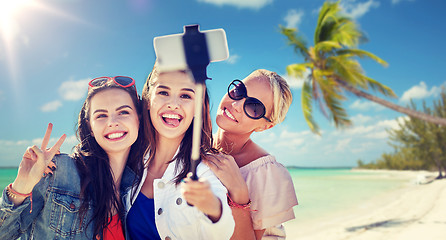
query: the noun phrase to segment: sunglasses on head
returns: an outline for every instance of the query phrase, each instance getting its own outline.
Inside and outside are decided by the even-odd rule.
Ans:
[[[123,88],[126,88],[133,87],[137,96],[138,96],[136,88],[134,79],[130,77],[125,76],[121,76],[109,77],[103,76],[105,77],[100,77],[93,79],[89,82],[89,87],[98,87],[103,85],[109,82],[110,81],[112,81],[119,86]]]
[[[264,105],[261,101],[256,98],[250,97],[247,96],[247,91],[246,87],[242,81],[238,80],[233,80],[230,84],[228,88],[228,95],[231,99],[236,100],[240,100],[246,98],[246,99],[243,106],[244,111],[247,116],[252,119],[258,119],[263,118],[267,120],[268,122],[272,121],[266,117],[265,118],[266,109]]]

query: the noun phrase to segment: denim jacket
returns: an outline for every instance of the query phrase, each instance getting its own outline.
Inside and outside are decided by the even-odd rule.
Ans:
[[[6,187],[3,191],[0,201],[0,239],[16,239],[20,237],[22,240],[29,239],[94,239],[93,234],[94,222],[88,224],[93,214],[93,208],[91,202],[88,210],[83,219],[79,222],[79,209],[81,204],[80,191],[80,178],[73,158],[65,154],[56,155],[52,161],[56,164],[57,168],[52,175],[42,178],[38,184],[33,188],[32,203],[32,212],[30,213],[31,206],[29,197],[19,206],[14,207],[13,203],[9,199],[6,193]],[[130,168],[126,167],[123,173],[120,192],[123,200],[129,192],[136,176]]]

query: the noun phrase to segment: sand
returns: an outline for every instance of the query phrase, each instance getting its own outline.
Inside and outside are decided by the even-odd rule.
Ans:
[[[287,233],[287,239],[336,240],[344,240],[348,239],[357,240],[374,240],[381,239],[390,240],[427,239],[431,240],[442,239],[446,239],[446,179],[432,181],[438,175],[432,172],[418,171],[385,171],[387,177],[407,178],[408,184],[398,189],[388,192],[345,210],[320,218],[298,223],[293,221],[285,222],[285,226]]]

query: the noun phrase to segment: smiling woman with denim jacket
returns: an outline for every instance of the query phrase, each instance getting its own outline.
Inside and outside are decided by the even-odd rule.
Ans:
[[[128,77],[103,77],[91,80],[87,97],[79,115],[77,134],[81,143],[76,146],[74,154],[70,156],[63,154],[55,155],[65,138],[64,134],[51,149],[47,149],[52,127],[50,123],[43,139],[41,147],[33,146],[27,149],[20,164],[17,177],[3,192],[0,202],[0,239],[62,239],[124,239],[122,219],[125,214],[125,198],[139,177],[132,171],[141,168],[145,140],[140,127],[140,101],[134,85],[134,80]],[[45,168],[51,160],[58,167],[52,174],[42,178]]]

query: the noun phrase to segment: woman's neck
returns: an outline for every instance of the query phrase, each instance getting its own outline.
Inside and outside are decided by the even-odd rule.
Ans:
[[[224,152],[233,156],[238,164],[240,165],[239,162],[241,160],[236,157],[243,153],[246,148],[246,146],[253,142],[250,138],[251,134],[252,133],[240,134],[234,134],[224,130],[220,128],[218,128],[215,140],[215,144],[216,148],[221,148]]]
[[[119,190],[122,176],[125,167],[127,162],[130,150],[129,148],[126,152],[114,153],[108,153],[108,155],[110,166],[113,176],[115,185],[117,190]]]
[[[181,143],[182,138],[171,139],[160,136],[157,140],[156,151],[155,155],[151,162],[148,170],[152,176],[154,175],[158,177],[164,176],[163,175],[168,166],[168,164],[173,158],[177,150]]]

